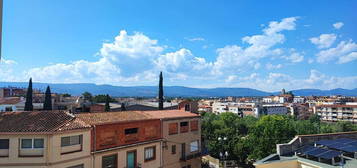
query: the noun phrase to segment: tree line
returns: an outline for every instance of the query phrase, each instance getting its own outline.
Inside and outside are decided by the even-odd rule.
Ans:
[[[327,133],[351,131],[357,131],[357,125],[347,122],[326,123],[320,121],[318,116],[316,115],[311,116],[308,120],[299,120],[291,116],[281,115],[268,115],[257,118],[249,116],[242,118],[233,113],[228,112],[217,115],[212,113],[206,113],[202,114],[202,135],[203,141],[210,155],[216,158],[220,158],[220,152],[228,152],[228,160],[235,160],[240,166],[247,167],[253,167],[252,163],[269,155],[276,152],[276,144],[287,143],[296,135]]]

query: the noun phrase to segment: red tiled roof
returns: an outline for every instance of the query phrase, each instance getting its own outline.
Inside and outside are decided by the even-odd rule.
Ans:
[[[193,113],[187,112],[180,110],[159,110],[157,111],[144,111],[140,112],[143,113],[151,117],[152,118],[166,119],[175,118],[195,117],[199,117],[201,116]]]
[[[16,104],[20,102],[21,102],[21,101],[20,97],[8,97],[6,98],[1,98],[0,100],[0,104]]]
[[[328,105],[319,105],[316,107],[337,107],[335,108],[340,107],[344,107],[357,108],[357,105],[350,105],[340,104],[336,104],[330,105],[332,104]]]
[[[92,125],[98,125],[108,123],[115,123],[119,122],[136,121],[141,120],[158,119],[162,119],[192,117],[199,117],[199,115],[179,110],[159,110],[155,111],[136,111],[108,112],[86,113],[76,114],[75,116],[86,123]]]
[[[141,120],[149,119],[151,118],[137,111],[124,111],[122,112],[104,112],[90,113],[86,113],[76,114],[75,116],[77,117],[88,124],[92,125],[96,125],[106,123],[122,122],[126,121],[130,121]]]
[[[6,133],[13,132],[37,132],[35,133],[43,132],[47,133],[68,130],[87,128],[90,128],[90,125],[84,123],[84,122],[77,119],[72,115],[66,112],[60,111],[39,111],[37,112],[4,112],[0,113],[0,132]]]

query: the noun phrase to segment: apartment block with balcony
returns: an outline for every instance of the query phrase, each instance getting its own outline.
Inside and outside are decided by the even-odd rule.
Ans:
[[[162,155],[163,163],[162,167],[167,168],[200,168],[201,166],[201,119],[199,115],[187,112],[184,112],[176,110],[169,111],[160,111],[144,112],[153,117],[161,119],[162,125],[162,135],[164,139],[162,149]]]
[[[29,168],[33,167],[50,168],[58,167],[65,168],[84,168],[91,167],[90,145],[90,141],[84,141],[83,139],[90,139],[90,126],[77,119],[77,118],[70,114],[65,112],[54,111],[52,112],[6,112],[0,113],[0,167],[13,168],[11,167],[22,168]]]
[[[326,105],[322,104],[324,105],[319,105],[314,107],[314,113],[321,117],[319,118],[324,121],[332,122],[343,121],[347,121],[355,123],[357,123],[357,105],[342,104],[338,104]]]

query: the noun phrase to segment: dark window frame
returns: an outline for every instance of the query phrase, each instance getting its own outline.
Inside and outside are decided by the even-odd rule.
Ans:
[[[171,148],[171,154],[176,154],[176,145],[172,145]]]
[[[102,156],[102,168],[107,168],[103,166],[105,166],[103,160],[105,159],[103,158],[113,157],[114,155],[114,160],[115,158],[114,163],[115,164],[114,167],[110,167],[113,168],[118,168],[118,154],[110,154],[112,155],[108,155]]]
[[[139,132],[139,128],[135,127],[137,128],[127,128],[124,130],[124,134],[126,135],[137,134]]]
[[[151,146],[149,147],[145,147],[144,150],[144,161],[146,162],[156,160],[156,146]],[[146,150],[148,150],[149,149],[153,149],[153,157],[151,158],[146,158]]]
[[[0,139],[0,149],[9,149],[9,145],[10,141],[9,139]],[[5,145],[1,144],[2,141]]]

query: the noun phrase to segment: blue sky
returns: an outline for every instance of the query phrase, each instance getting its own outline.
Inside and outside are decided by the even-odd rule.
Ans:
[[[326,89],[337,88],[357,88],[357,83],[357,31],[356,14],[357,2],[352,0],[336,1],[276,1],[240,0],[212,1],[208,0],[146,1],[132,1],[108,0],[103,1],[85,0],[57,0],[53,1],[43,0],[4,0],[3,37],[2,61],[0,65],[0,81],[27,81],[29,77],[38,82],[63,83],[90,83],[132,86],[137,85],[157,85],[158,71],[164,71],[165,85],[177,85],[193,87],[246,87],[270,91],[275,91],[284,88],[289,89],[312,88]]]

